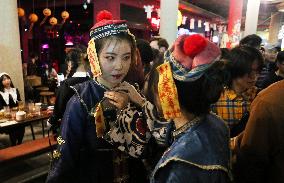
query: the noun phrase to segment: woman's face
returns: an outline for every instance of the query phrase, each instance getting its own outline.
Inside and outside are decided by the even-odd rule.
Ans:
[[[11,83],[10,77],[9,79],[8,77],[4,75],[3,78],[2,83],[4,87],[5,88],[9,88]]]
[[[258,65],[257,61],[254,61],[251,67],[251,72],[249,74],[245,74],[245,75],[241,77],[236,79],[236,83],[240,89],[244,91],[254,86],[255,86],[259,73],[258,69],[259,65]]]
[[[107,41],[104,45],[100,53],[99,54],[99,59],[102,72],[102,77],[101,75],[98,79],[103,81],[105,86],[112,88],[121,83],[127,74],[131,64],[131,47],[129,43],[125,40],[117,40],[113,40]]]

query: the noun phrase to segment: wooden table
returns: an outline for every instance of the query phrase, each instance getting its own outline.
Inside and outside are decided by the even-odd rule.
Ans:
[[[33,140],[35,140],[35,136],[32,124],[41,121],[42,125],[42,129],[43,137],[45,137],[44,126],[44,122],[42,121],[48,119],[51,115],[52,114],[48,114],[46,111],[42,111],[40,115],[32,117],[28,117],[24,120],[20,121],[11,120],[9,121],[13,123],[3,126],[2,127],[0,122],[0,132],[10,130],[17,127],[21,127],[30,126],[31,128]]]

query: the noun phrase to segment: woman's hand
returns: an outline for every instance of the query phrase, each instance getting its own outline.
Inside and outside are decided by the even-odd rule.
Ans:
[[[127,105],[129,102],[129,97],[126,93],[115,91],[107,91],[104,93],[104,97],[108,98],[110,103],[120,110],[127,106]]]
[[[142,107],[144,104],[146,100],[145,98],[141,96],[139,92],[135,89],[135,87],[127,82],[125,82],[121,83],[118,87],[114,88],[115,91],[123,92],[127,94],[132,102]]]

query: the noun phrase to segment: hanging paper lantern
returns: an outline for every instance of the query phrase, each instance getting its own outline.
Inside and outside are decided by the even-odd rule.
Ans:
[[[182,15],[180,11],[178,9],[178,15],[177,22],[177,26],[180,26],[182,22]]]
[[[51,14],[51,10],[49,8],[45,8],[43,11],[43,15],[45,16],[43,20],[41,21],[40,25],[44,24],[47,19],[47,16],[48,18]]]
[[[198,28],[201,28],[202,26],[202,21],[200,20],[198,20]]]
[[[51,10],[49,8],[45,8],[43,11],[43,15],[47,17],[51,15]]]
[[[214,31],[217,30],[217,24],[215,22],[213,25],[213,29]]]
[[[23,17],[25,14],[25,13],[24,9],[20,8],[16,9],[18,10],[18,15],[19,17]]]
[[[29,19],[31,23],[29,30],[29,33],[31,31],[34,25],[34,23],[38,21],[38,16],[35,14],[33,13],[29,15]]]
[[[55,17],[51,17],[49,21],[50,24],[54,26],[55,25],[57,24],[57,19]]]
[[[205,22],[204,24],[205,28],[205,31],[209,31],[210,29],[209,22]]]
[[[33,13],[29,15],[29,19],[31,23],[34,23],[38,21],[38,16],[34,13]]]
[[[194,26],[195,20],[196,19],[192,18],[190,20],[190,29],[194,29]]]
[[[185,25],[186,23],[187,17],[186,16],[182,16],[182,24]]]
[[[67,11],[63,11],[61,14],[62,20],[63,18],[63,24],[66,20],[67,19],[69,18],[69,13]]]

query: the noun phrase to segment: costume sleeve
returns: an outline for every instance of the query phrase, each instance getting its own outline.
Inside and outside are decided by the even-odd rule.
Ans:
[[[227,173],[220,170],[204,170],[188,164],[180,162],[171,162],[166,165],[166,166],[161,168],[156,174],[154,178],[152,179],[151,183],[217,183],[215,182],[222,183],[228,183],[229,179]]]
[[[147,124],[152,136],[154,137],[158,145],[165,145],[166,143],[167,127],[169,123],[169,122],[165,120],[161,120],[158,115],[157,109],[156,108],[153,104],[148,101],[146,101],[142,108],[143,112],[144,117],[145,116]]]
[[[84,129],[84,125],[87,121],[87,113],[80,103],[79,99],[74,95],[69,101],[67,105],[66,111],[63,118],[61,126],[61,132],[57,139],[58,145],[57,149],[53,153],[53,160],[49,174],[46,182],[65,182],[70,179],[76,180],[76,175],[78,175],[76,172],[77,168],[79,168],[79,161],[80,151],[83,143]]]
[[[245,128],[242,140],[241,139],[240,152],[238,153],[237,166],[236,164],[237,170],[237,177],[241,178],[245,180],[253,180],[256,182],[261,182],[263,181],[262,177],[266,175],[268,166],[269,158],[269,154],[271,143],[274,141],[270,138],[273,136],[269,133],[271,131],[269,123],[272,121],[270,108],[265,101],[264,103],[258,96],[252,104],[251,109],[251,115]]]

